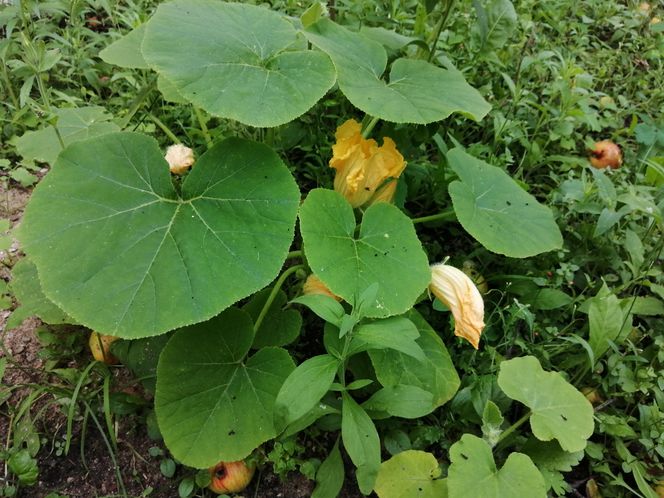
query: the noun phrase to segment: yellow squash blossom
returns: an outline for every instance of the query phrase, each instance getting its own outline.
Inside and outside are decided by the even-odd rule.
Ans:
[[[454,317],[455,323],[455,335],[466,339],[477,349],[479,345],[479,341],[484,325],[484,304],[480,293],[471,279],[462,271],[454,267],[440,263],[431,266],[432,279],[429,287],[432,293],[450,309]]]
[[[310,274],[307,278],[303,286],[303,295],[324,295],[332,298],[338,301],[342,301],[340,297],[333,294],[321,280],[313,274]]]
[[[336,131],[336,143],[333,147],[333,156],[329,163],[336,171],[334,183],[335,190],[340,193],[355,207],[366,206],[379,201],[392,202],[396,189],[396,181],[404,170],[406,164],[403,157],[396,148],[394,141],[388,137],[384,137],[383,144],[380,148],[375,140],[363,138],[361,134],[361,125],[356,121],[351,119],[342,124]]]

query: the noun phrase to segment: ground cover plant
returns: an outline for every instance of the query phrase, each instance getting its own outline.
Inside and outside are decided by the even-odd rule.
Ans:
[[[662,496],[661,432],[664,292],[662,273],[664,165],[661,6],[642,3],[497,0],[254,4],[204,0],[114,2],[92,1],[11,2],[0,9],[3,108],[3,285],[2,428],[3,496],[207,496],[247,491],[255,496],[376,497]],[[50,475],[47,469],[64,461],[90,476],[89,452],[109,459],[108,481],[84,490]],[[40,360],[26,367],[17,338],[36,337]],[[26,207],[13,204],[17,191],[31,194]]]

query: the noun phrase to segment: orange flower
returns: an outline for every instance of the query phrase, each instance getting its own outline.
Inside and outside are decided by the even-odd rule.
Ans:
[[[334,299],[338,301],[342,301],[340,297],[333,294],[321,280],[313,274],[310,274],[307,278],[303,286],[303,295],[325,295]]]
[[[384,137],[383,144],[380,148],[375,140],[362,138],[361,127],[359,123],[351,119],[342,124],[337,130],[335,136],[337,141],[333,148],[333,156],[329,163],[336,171],[334,186],[335,190],[340,193],[350,202],[353,207],[368,206],[377,201],[392,202],[396,189],[396,181],[404,170],[406,164],[403,157],[396,148],[394,141],[388,137]]]
[[[462,271],[454,267],[442,264],[431,265],[432,279],[429,287],[432,293],[450,309],[454,317],[455,323],[455,335],[466,339],[478,350],[479,341],[484,325],[484,304],[480,293],[471,279]]]

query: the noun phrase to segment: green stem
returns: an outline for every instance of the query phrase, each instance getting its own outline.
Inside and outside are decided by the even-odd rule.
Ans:
[[[434,221],[451,221],[456,219],[456,215],[454,209],[451,208],[436,214],[412,219],[413,224],[424,223]]]
[[[121,129],[125,129],[133,117],[140,108],[145,100],[150,94],[156,86],[156,77],[151,82],[146,85],[139,93],[133,101],[126,116],[121,119],[118,124]]]
[[[303,251],[301,250],[293,250],[295,251],[290,251],[287,255],[287,259],[297,258],[301,258],[303,255]]]
[[[37,85],[45,107],[50,115],[52,114],[52,110],[49,97],[47,92],[45,88],[41,76],[41,72],[36,74]],[[62,136],[56,122],[56,124],[52,127],[55,131],[58,140],[62,149],[66,147]]]
[[[10,80],[7,71],[7,66],[3,62],[2,67],[2,73],[4,81],[8,91],[9,96],[16,110],[19,110],[20,104],[15,94]]]
[[[348,350],[350,345],[353,330],[350,330],[343,339],[345,339],[344,346],[341,356],[342,356],[342,361],[339,367],[338,374],[339,380],[341,385],[345,388],[346,384],[345,371],[346,367]]]
[[[173,132],[158,118],[151,113],[149,113],[149,117],[169,138],[174,144],[182,143]]]
[[[496,442],[496,445],[502,441],[510,435],[528,420],[533,412],[529,411],[525,414],[513,424],[500,434],[499,438]]]
[[[362,134],[363,138],[367,138],[373,129],[380,119],[380,118],[376,117],[372,117],[371,121],[369,122],[362,132]]]
[[[428,62],[431,62],[434,56],[435,56],[437,44],[441,33],[443,29],[446,24],[453,7],[455,0],[447,0],[447,7],[441,18],[437,27],[435,35],[432,41],[430,50],[428,58]]]
[[[208,149],[212,148],[212,140],[210,136],[209,131],[206,124],[203,116],[199,108],[195,106],[193,106],[194,111],[196,115],[202,132]]]
[[[254,332],[257,332],[261,325],[269,309],[277,296],[280,289],[288,276],[305,267],[304,265],[295,265],[287,269],[280,275],[275,284],[262,309],[254,325]]]

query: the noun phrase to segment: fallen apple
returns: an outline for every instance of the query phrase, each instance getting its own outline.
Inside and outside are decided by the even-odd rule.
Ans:
[[[590,162],[593,167],[600,169],[608,168],[615,169],[619,168],[622,163],[622,153],[619,146],[613,142],[608,140],[604,140],[599,142],[595,143],[594,149],[590,151]]]
[[[108,335],[104,335],[94,331],[90,333],[89,342],[89,347],[95,360],[111,365],[119,363],[119,360],[111,354],[110,347],[112,343],[119,339],[118,337]]]
[[[233,462],[221,462],[209,469],[211,481],[208,488],[216,494],[235,493],[243,490],[250,483],[255,471],[255,464],[248,465],[243,461],[235,461]]]

